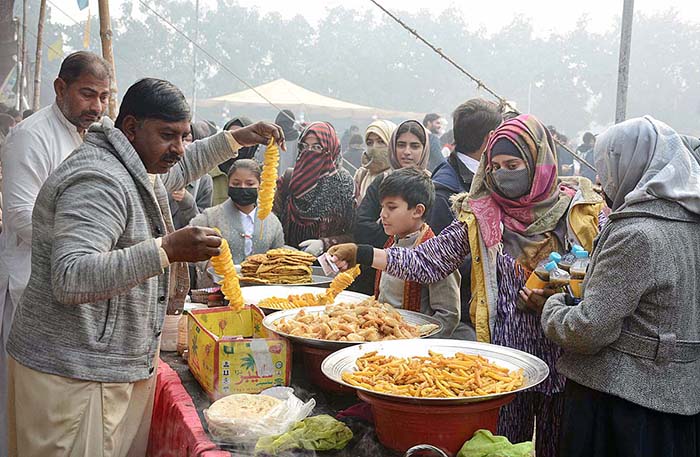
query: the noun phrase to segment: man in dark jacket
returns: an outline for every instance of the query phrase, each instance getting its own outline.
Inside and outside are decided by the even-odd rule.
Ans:
[[[444,159],[441,152],[442,147],[440,141],[440,137],[438,133],[440,130],[440,115],[436,113],[430,113],[425,115],[422,124],[429,131],[430,154],[428,169],[431,173],[435,171],[438,166],[444,163]]]
[[[478,168],[480,160],[492,131],[496,129],[502,121],[502,116],[497,105],[482,99],[471,99],[456,108],[453,114],[453,126],[455,142],[455,148],[446,161],[438,166],[433,173],[433,180],[436,192],[434,205],[427,221],[434,232],[438,234],[455,219],[451,209],[450,198],[456,194],[469,191],[474,176]],[[462,280],[460,288],[461,318],[468,326],[470,333],[466,335],[454,335],[458,338],[475,340],[476,336],[470,321],[469,306],[471,295],[470,267],[472,258],[468,258],[460,269]]]

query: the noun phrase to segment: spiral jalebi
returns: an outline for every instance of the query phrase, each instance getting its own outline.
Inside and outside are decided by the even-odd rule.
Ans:
[[[259,188],[259,192],[257,208],[257,215],[258,219],[263,220],[271,213],[277,184],[278,175],[279,153],[279,148],[273,137],[271,138],[266,150],[263,163],[263,169],[261,175],[261,183]]]
[[[332,281],[325,293],[324,300],[325,303],[332,303],[335,299],[337,295],[351,285],[361,272],[360,265],[358,264],[353,268],[338,274]]]
[[[215,273],[222,277],[221,290],[227,300],[229,300],[229,306],[236,311],[240,311],[244,307],[244,302],[237,273],[236,272],[227,239],[221,238],[220,254],[211,258],[211,262]]]

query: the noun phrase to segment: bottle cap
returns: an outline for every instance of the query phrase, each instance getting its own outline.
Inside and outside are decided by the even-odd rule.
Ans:
[[[558,252],[551,252],[549,256],[549,260],[558,263],[561,261],[562,257]]]
[[[578,251],[576,251],[575,254],[576,258],[587,258],[589,255],[588,251],[582,250]]]
[[[582,246],[575,244],[574,244],[571,249],[571,252],[575,253],[579,251],[584,251],[584,249]]]
[[[557,264],[553,261],[551,261],[545,265],[545,270],[549,272],[557,268]]]

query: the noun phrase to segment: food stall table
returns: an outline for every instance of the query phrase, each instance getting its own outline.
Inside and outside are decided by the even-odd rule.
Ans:
[[[217,445],[208,432],[203,412],[211,403],[190,371],[186,362],[176,352],[162,352],[159,365],[153,417],[149,442],[148,457],[171,457],[186,456],[195,457],[254,456],[252,449],[238,448],[233,446]],[[327,414],[335,417],[338,412],[359,402],[355,394],[347,395],[328,394],[321,392],[306,379],[304,367],[299,358],[295,356],[292,373],[292,386],[297,396],[304,401],[314,398],[317,402],[312,415]],[[341,457],[368,457],[385,456],[389,457],[402,455],[383,447],[379,442],[371,424],[355,418],[345,418],[341,420],[353,431],[354,437],[344,450],[319,452],[318,456]],[[317,455],[313,451],[286,451],[280,455],[288,457]]]

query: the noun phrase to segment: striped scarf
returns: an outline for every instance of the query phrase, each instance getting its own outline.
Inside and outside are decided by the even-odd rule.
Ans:
[[[334,128],[330,123],[322,122],[314,122],[306,128],[301,137],[301,143],[309,134],[313,134],[318,138],[319,142],[324,149],[323,153],[317,153],[307,149],[299,154],[294,169],[290,184],[290,191],[293,197],[290,204],[294,205],[294,198],[300,198],[307,194],[314,189],[322,178],[333,175],[338,172],[337,163],[340,152],[340,143]]]

